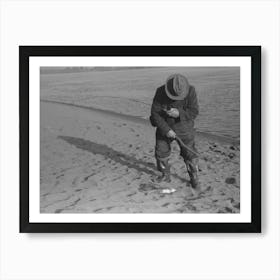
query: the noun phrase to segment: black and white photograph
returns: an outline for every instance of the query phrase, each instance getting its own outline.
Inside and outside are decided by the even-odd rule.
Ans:
[[[221,229],[225,231],[245,230],[246,225],[258,222],[259,198],[256,168],[251,168],[251,159],[255,157],[257,164],[259,159],[258,82],[258,60],[260,53],[260,47],[106,47],[22,47],[20,49],[22,56],[22,73],[26,73],[23,67],[28,67],[28,74],[21,74],[21,87],[29,96],[29,120],[23,121],[27,113],[25,106],[26,100],[22,98],[22,134],[26,133],[25,124],[30,128],[29,147],[30,185],[26,192],[25,178],[22,179],[22,197],[21,204],[22,218],[28,213],[28,221],[34,223],[88,223],[99,223],[103,225],[113,223],[138,223],[137,230],[145,231],[141,224],[146,223],[156,228],[160,222],[165,227],[157,230],[176,231],[175,227],[168,227],[168,223],[179,224],[183,227],[188,225],[190,231],[196,231],[198,224],[207,230],[207,223],[212,225],[210,231]],[[253,113],[254,123],[252,128],[251,109],[252,103],[255,107]],[[22,158],[26,160],[25,150],[22,142]],[[229,228],[222,228],[226,223]]]
[[[240,67],[40,67],[40,213],[240,213]]]

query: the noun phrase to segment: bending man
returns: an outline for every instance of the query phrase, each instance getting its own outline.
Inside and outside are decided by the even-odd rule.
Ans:
[[[162,181],[171,182],[170,173],[170,168],[168,161],[171,151],[170,143],[178,136],[186,146],[191,149],[183,149],[181,146],[181,155],[185,162],[190,179],[191,187],[197,191],[200,191],[200,186],[198,178],[198,158],[196,153],[192,153],[191,150],[196,151],[195,146],[195,136],[194,121],[198,114],[199,110],[196,92],[194,87],[190,85],[186,77],[180,74],[176,74],[169,76],[165,84],[157,88],[153,101],[150,120],[152,125],[156,127],[156,139],[155,154],[157,165],[157,169],[162,173],[157,179],[157,181],[162,182]]]

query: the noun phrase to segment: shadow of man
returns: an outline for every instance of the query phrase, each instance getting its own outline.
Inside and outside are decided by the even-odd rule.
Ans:
[[[140,172],[143,172],[150,175],[156,175],[156,170],[153,163],[148,162],[138,159],[134,157],[115,150],[103,144],[95,143],[85,139],[67,136],[58,136],[58,138],[63,140],[74,146],[79,149],[87,151],[93,154],[98,154],[111,159],[118,163],[134,169]]]

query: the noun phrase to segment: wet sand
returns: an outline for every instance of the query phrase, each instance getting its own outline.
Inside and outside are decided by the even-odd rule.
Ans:
[[[41,102],[41,160],[40,212],[45,213],[236,213],[240,212],[239,165],[240,155],[238,142],[230,139],[216,137],[201,133],[197,135],[197,147],[201,155],[199,175],[204,193],[197,198],[192,195],[185,166],[179,155],[179,146],[174,142],[172,146],[172,156],[170,160],[172,176],[172,184],[154,184],[150,182],[158,173],[155,167],[154,152],[155,141],[154,136],[155,129],[149,125],[148,121],[142,118],[130,117],[115,113],[50,102]],[[170,187],[175,188],[176,192],[169,194],[162,194],[161,189]]]

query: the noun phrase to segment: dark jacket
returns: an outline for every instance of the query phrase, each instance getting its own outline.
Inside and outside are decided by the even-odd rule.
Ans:
[[[181,135],[194,134],[194,120],[199,113],[199,109],[196,92],[194,87],[190,86],[189,92],[187,96],[184,100],[172,100],[166,95],[164,86],[160,86],[156,91],[151,110],[150,120],[153,126],[157,127],[159,131],[162,135],[166,135],[170,129],[174,130],[176,134]],[[179,109],[179,117],[175,119],[167,115],[163,109],[170,109],[170,107]]]

